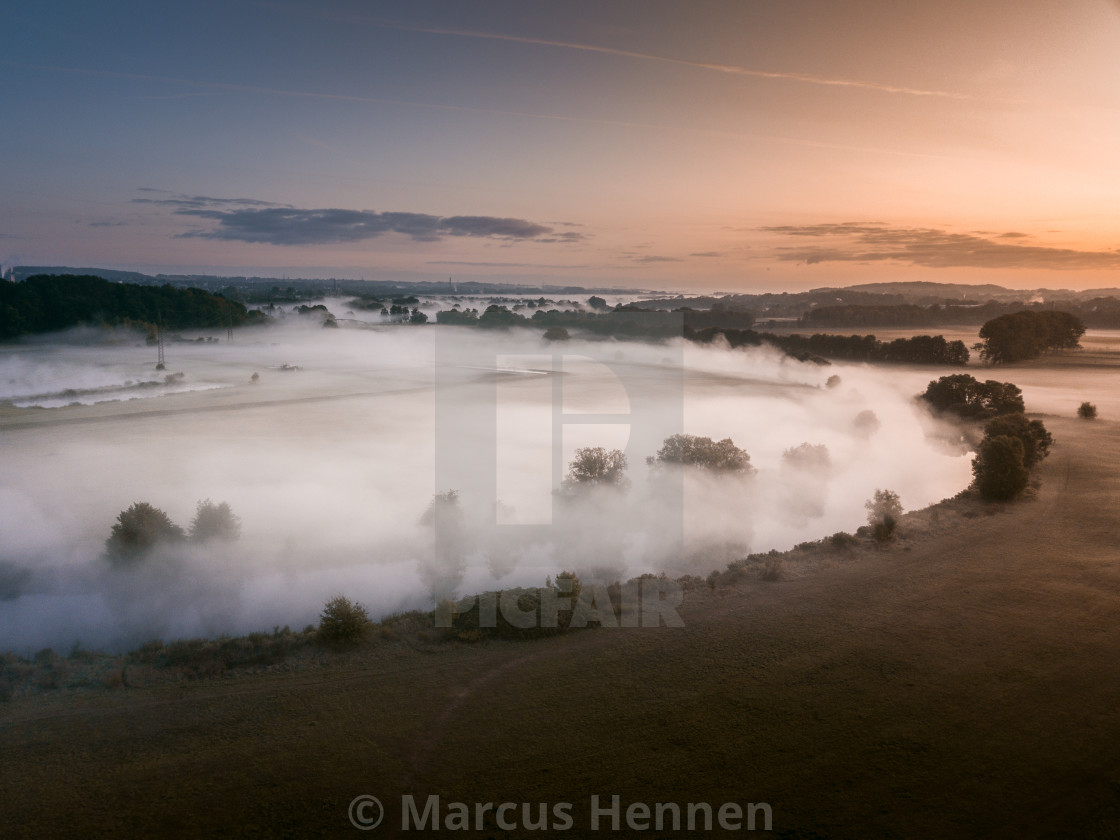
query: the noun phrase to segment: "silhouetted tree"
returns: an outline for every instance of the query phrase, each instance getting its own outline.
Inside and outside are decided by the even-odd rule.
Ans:
[[[1087,420],[1096,419],[1098,414],[1097,407],[1093,404],[1086,401],[1079,406],[1077,413],[1079,418]]]
[[[567,329],[560,327],[551,327],[543,333],[543,338],[548,341],[565,341],[570,340],[570,335]]]
[[[1029,479],[1029,472],[1024,462],[1024,449],[1021,440],[1017,437],[1001,435],[993,437],[987,436],[981,443],[972,464],[972,468],[977,488],[983,498],[993,500],[1009,500],[1020,494],[1027,486]]]
[[[1071,313],[1052,310],[1026,310],[999,316],[984,323],[980,330],[979,335],[983,342],[981,346],[981,358],[992,363],[1003,363],[1035,358],[1048,350],[1077,348],[1086,328],[1079,317]]]
[[[127,562],[140,559],[161,543],[170,543],[181,542],[185,537],[183,529],[173,523],[166,513],[146,502],[137,502],[118,515],[116,524],[112,525],[111,534],[106,543],[106,553],[110,560],[118,562]]]

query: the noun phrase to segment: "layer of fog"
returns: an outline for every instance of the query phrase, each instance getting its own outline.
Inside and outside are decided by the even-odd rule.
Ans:
[[[796,363],[770,350],[604,341],[547,344],[533,329],[500,333],[434,326],[324,329],[314,319],[287,319],[282,326],[239,330],[231,342],[167,344],[167,373],[182,373],[180,388],[207,387],[206,393],[144,393],[146,399],[47,409],[0,410],[0,620],[0,647],[25,653],[43,646],[124,649],[151,638],[215,635],[314,623],[325,600],[339,592],[364,602],[374,615],[431,605],[433,588],[463,594],[500,586],[537,585],[563,568],[589,576],[657,572],[705,574],[750,551],[782,549],[864,523],[864,503],[878,487],[894,489],[908,510],[951,496],[969,482],[969,458],[938,443],[937,426],[911,402],[931,376],[930,371]],[[158,379],[154,348],[135,337],[106,346],[38,342],[0,356],[0,382],[8,399]],[[199,500],[228,501],[244,525],[239,543],[170,549],[130,568],[113,567],[102,554],[116,515],[136,501],[151,502],[186,527]],[[687,475],[683,479],[651,480],[645,461],[664,437],[679,432],[730,439],[749,453],[758,473],[746,480]],[[553,493],[562,467],[579,445],[625,449],[631,489],[563,503]],[[419,523],[435,492],[459,491],[462,513],[452,552],[437,552],[434,530]],[[795,469],[783,460],[784,451],[803,443],[826,445],[832,465],[819,471]],[[565,425],[555,445],[549,419],[557,376],[562,380],[563,410],[598,422]],[[490,478],[467,473],[473,441],[494,452]],[[663,395],[663,410],[638,409],[643,388]],[[871,409],[880,423],[874,431],[856,428],[855,417]],[[496,402],[496,426],[477,409]],[[452,435],[435,445],[438,424]]]

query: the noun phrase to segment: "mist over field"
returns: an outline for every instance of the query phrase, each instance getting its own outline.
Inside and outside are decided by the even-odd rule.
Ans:
[[[969,457],[940,441],[940,426],[911,401],[933,375],[928,370],[797,363],[769,349],[605,341],[546,343],[534,329],[499,332],[457,327],[367,326],[348,316],[340,329],[323,329],[315,318],[288,317],[281,326],[237,331],[233,342],[168,342],[166,371],[154,371],[155,350],[131,333],[95,345],[84,333],[14,346],[0,358],[0,545],[0,648],[23,653],[46,646],[122,649],[149,639],[232,633],[314,623],[324,601],[338,592],[364,602],[374,616],[431,605],[433,589],[467,594],[498,586],[537,585],[564,568],[588,576],[658,573],[703,575],[746,553],[784,548],[864,524],[864,502],[880,487],[897,491],[908,510],[959,492],[970,480]],[[150,502],[185,528],[202,499],[228,502],[243,524],[236,543],[172,546],[131,567],[113,566],[102,554],[116,515],[136,501]],[[750,454],[756,473],[744,479],[695,474],[652,477],[645,461],[665,437],[681,432],[732,441]],[[553,493],[577,446],[625,449],[631,486],[625,495],[604,491],[564,504]],[[462,515],[451,554],[436,552],[434,529],[421,521],[435,493],[458,490]],[[675,403],[650,411],[639,397],[646,383],[683,381]],[[828,465],[795,465],[783,453],[804,443],[827,446]],[[582,418],[553,436],[558,393],[564,414]],[[493,470],[470,467],[477,452],[493,453]],[[455,448],[440,447],[438,429],[451,430]],[[328,301],[331,311],[343,318],[341,301]],[[867,410],[878,422],[855,422]]]

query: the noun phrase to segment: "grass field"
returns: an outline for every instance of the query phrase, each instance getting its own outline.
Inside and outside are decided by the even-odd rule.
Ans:
[[[0,705],[0,822],[5,837],[283,837],[360,836],[347,819],[348,804],[359,794],[374,794],[387,804],[386,822],[367,836],[396,836],[402,794],[467,802],[574,802],[572,837],[588,835],[590,796],[632,802],[766,802],[772,807],[774,835],[792,838],[1120,837],[1120,426],[1105,411],[1095,423],[1072,419],[1074,406],[1044,419],[1057,441],[1032,498],[1008,505],[933,508],[904,523],[900,540],[885,550],[843,554],[768,582],[749,577],[729,586],[691,590],[682,608],[684,628],[585,631],[533,642],[378,646],[376,656],[358,650],[297,671],[17,700]],[[1046,394],[1053,368],[1045,366],[1004,375]],[[520,837],[546,833],[491,829],[473,836]],[[707,832],[645,832],[633,836],[707,836]]]

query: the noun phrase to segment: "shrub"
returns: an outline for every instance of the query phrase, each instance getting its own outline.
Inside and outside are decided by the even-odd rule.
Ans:
[[[876,541],[885,542],[892,538],[903,510],[898,494],[889,490],[877,490],[872,499],[866,502],[865,506],[868,512],[868,521],[872,535]]]
[[[1092,420],[1097,418],[1097,407],[1093,404],[1087,401],[1079,406],[1077,413],[1079,418],[1087,420]]]
[[[993,500],[1009,500],[1017,496],[1026,488],[1029,478],[1029,471],[1024,460],[1024,448],[1021,440],[1017,437],[999,435],[985,437],[981,443],[977,454],[973,461],[972,466],[977,488],[983,498]]]
[[[560,327],[551,327],[543,333],[543,338],[548,341],[566,341],[570,339],[570,335],[567,329]]]
[[[185,537],[183,529],[173,523],[165,512],[145,502],[137,502],[118,515],[116,524],[112,525],[111,534],[106,543],[106,553],[110,560],[121,562],[135,561],[141,558],[161,543],[181,542]]]
[[[320,640],[328,644],[339,645],[353,644],[361,640],[371,627],[372,623],[366,610],[362,605],[339,595],[327,602],[320,616],[320,622],[318,633]]]

